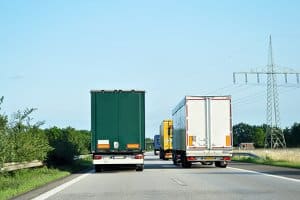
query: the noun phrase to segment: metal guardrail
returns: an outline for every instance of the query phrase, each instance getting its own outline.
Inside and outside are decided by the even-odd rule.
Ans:
[[[9,171],[13,171],[23,169],[30,168],[39,167],[44,165],[42,161],[36,160],[29,162],[16,162],[4,163],[2,167],[0,167],[0,172]],[[82,159],[84,158],[91,157],[91,154],[87,154],[89,155],[82,155],[74,156],[74,160]]]
[[[92,157],[92,154],[88,154],[86,155],[82,155],[74,156],[74,158],[72,159],[76,160],[85,158]]]
[[[231,155],[236,156],[245,156],[255,158],[261,158],[255,154],[246,152],[235,152]]]
[[[6,171],[13,171],[21,169],[36,167],[39,167],[44,165],[42,161],[36,160],[29,162],[18,162],[20,163],[14,162],[8,163],[4,163],[3,167],[1,168],[0,169],[1,172]]]

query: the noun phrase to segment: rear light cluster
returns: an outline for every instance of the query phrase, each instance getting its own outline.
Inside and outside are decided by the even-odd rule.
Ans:
[[[94,159],[97,160],[103,159],[102,158],[102,156],[100,155],[94,155]]]
[[[192,161],[197,160],[196,157],[190,156],[188,156],[187,159],[188,161]]]
[[[137,154],[137,156],[136,154],[134,158],[137,159],[143,159],[144,157],[144,155],[142,154]]]
[[[228,157],[223,157],[223,160],[228,161],[232,160],[231,159],[231,157],[227,156]]]
[[[165,157],[172,158],[172,153],[167,153],[166,152]]]

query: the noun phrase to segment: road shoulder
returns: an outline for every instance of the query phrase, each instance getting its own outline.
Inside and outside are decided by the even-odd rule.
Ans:
[[[242,162],[232,161],[229,166],[232,168],[242,169],[246,170],[253,171],[265,174],[280,176],[284,177],[289,178],[300,180],[300,169],[298,169],[283,167],[272,166],[259,164],[249,163]]]
[[[25,193],[12,198],[10,199],[15,200],[27,200],[32,199],[49,191],[57,187],[74,179],[84,174],[89,173],[91,169],[87,170],[84,170],[84,171],[72,174],[66,177],[61,178],[52,182],[48,183],[47,184],[33,190],[29,191]]]

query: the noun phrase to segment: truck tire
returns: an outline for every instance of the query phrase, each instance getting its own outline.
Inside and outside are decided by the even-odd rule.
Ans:
[[[102,165],[94,165],[95,171],[96,172],[103,172],[104,170],[104,166]]]
[[[160,159],[166,160],[165,159],[165,157],[164,150],[160,149]]]
[[[177,157],[175,153],[172,153],[172,156],[173,164],[176,165],[178,164],[177,159]]]
[[[191,162],[188,162],[186,156],[182,154],[181,157],[182,167],[185,168],[191,168],[192,164]]]
[[[168,160],[166,158],[166,152],[164,150],[162,154],[162,159],[164,160]]]
[[[182,167],[185,168],[191,168],[192,164],[193,163],[185,161],[183,162],[182,163]]]
[[[224,161],[216,161],[215,164],[216,167],[225,168],[227,167],[227,163]]]
[[[177,163],[178,165],[177,160],[173,159],[173,165],[177,165]]]
[[[137,165],[136,167],[136,171],[143,171],[144,169],[144,165]]]

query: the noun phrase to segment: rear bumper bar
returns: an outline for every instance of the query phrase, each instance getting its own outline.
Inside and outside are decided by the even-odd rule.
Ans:
[[[108,155],[103,155],[101,159],[93,159],[93,164],[96,165],[102,165],[119,164],[144,164],[144,159],[135,159],[133,156],[129,155],[128,156],[124,155],[117,156],[115,155],[112,156]]]

